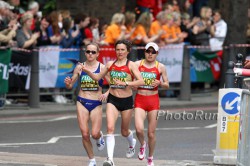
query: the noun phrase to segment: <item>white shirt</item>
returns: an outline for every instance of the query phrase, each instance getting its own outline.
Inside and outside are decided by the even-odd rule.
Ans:
[[[221,20],[214,24],[215,28],[215,32],[214,37],[210,38],[209,41],[210,46],[212,51],[217,51],[222,50],[222,46],[224,42],[225,36],[226,38],[227,28],[227,23],[223,20],[221,18]]]

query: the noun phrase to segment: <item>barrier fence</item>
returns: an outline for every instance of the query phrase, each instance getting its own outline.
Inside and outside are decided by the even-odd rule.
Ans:
[[[11,60],[9,64],[9,88],[11,91],[17,89],[28,91],[29,95],[29,106],[36,107],[39,105],[39,97],[37,100],[35,96],[40,96],[36,94],[42,95],[44,93],[40,93],[39,88],[64,88],[64,84],[63,81],[65,77],[71,75],[77,62],[82,59],[83,59],[84,49],[73,48],[63,49],[58,46],[50,46],[46,47],[42,47],[31,50],[16,48],[11,48]],[[198,49],[210,48],[207,46],[193,46],[181,44],[170,45],[161,47],[157,60],[166,66],[170,85],[176,83],[181,85],[176,89],[181,89],[180,99],[185,100],[190,100],[190,82],[206,82],[210,83],[218,80],[220,76],[222,60],[221,60],[222,52],[202,52]],[[116,59],[114,47],[110,46],[105,46],[100,48],[100,54],[98,58],[99,61],[105,64],[109,61]],[[133,47],[129,57],[132,61],[136,60],[137,54],[137,50],[145,48],[143,47]],[[235,45],[225,46],[225,49],[245,48],[250,46],[245,44],[243,45]],[[7,96],[19,95],[19,93],[7,93]],[[0,59],[0,64],[4,63]],[[1,72],[2,76],[5,75]]]

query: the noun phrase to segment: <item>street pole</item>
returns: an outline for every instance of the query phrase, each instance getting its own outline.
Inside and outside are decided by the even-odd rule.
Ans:
[[[29,99],[29,107],[34,108],[39,108],[40,97],[39,84],[39,58],[38,56],[39,52],[33,50],[31,55],[31,75],[30,82]]]
[[[179,100],[191,100],[191,90],[190,73],[190,63],[189,48],[188,50],[187,45],[184,45],[183,49],[184,49],[183,59],[182,70],[182,77],[180,91],[180,95]]]

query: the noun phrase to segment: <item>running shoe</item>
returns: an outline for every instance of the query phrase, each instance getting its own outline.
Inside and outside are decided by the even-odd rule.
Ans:
[[[139,160],[143,160],[146,156],[146,152],[147,144],[145,141],[144,143],[140,148],[140,152],[139,150],[138,156]]]
[[[103,166],[115,166],[113,161],[111,161],[108,157],[107,160],[104,161]]]
[[[153,157],[149,158],[147,160],[147,166],[154,166],[153,159]]]
[[[94,161],[90,161],[88,166],[96,166],[96,162]]]
[[[129,146],[128,149],[126,153],[126,157],[129,158],[133,157],[134,153],[135,155],[135,150],[136,140],[137,139],[133,138],[133,146]]]
[[[101,139],[98,139],[96,143],[98,151],[100,151],[104,149],[105,145],[105,141],[104,140],[102,131],[100,131],[101,135]]]

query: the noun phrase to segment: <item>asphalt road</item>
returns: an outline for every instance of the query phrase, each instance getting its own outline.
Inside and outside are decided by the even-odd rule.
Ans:
[[[50,156],[66,156],[79,159],[87,156],[82,146],[80,132],[75,114],[66,114],[64,115],[54,115],[10,117],[0,118],[0,161],[0,165],[19,165],[25,165],[29,166],[33,164],[26,163],[14,162],[18,157],[27,157],[28,155],[35,155],[31,159],[35,160],[36,154],[39,159],[44,156],[44,163],[40,165],[52,166],[54,164],[47,164],[46,157],[48,160]],[[175,160],[182,161],[186,160],[193,161],[207,161],[212,163],[213,159],[213,154],[212,150],[216,148],[216,124],[217,122],[216,115],[217,110],[212,110],[204,111],[200,110],[192,111],[188,110],[170,111],[171,112],[164,111],[160,112],[159,117],[158,125],[156,133],[157,137],[157,143],[154,158],[157,160]],[[127,146],[127,142],[120,134],[120,118],[119,118],[116,125],[116,139],[115,154],[114,158],[124,158]],[[97,157],[104,159],[106,156],[106,147],[103,152],[98,152],[94,143],[94,151]],[[12,159],[9,155],[11,162],[1,159],[1,156],[8,154],[13,154]],[[102,129],[106,134],[106,125],[105,114],[103,120],[103,125]],[[136,154],[138,153],[139,147],[139,143],[136,146]],[[134,120],[130,129],[134,130]],[[147,124],[145,124],[145,133],[147,129]],[[59,159],[63,163],[63,159]],[[136,159],[137,155],[133,157]],[[39,164],[34,165],[38,166]]]

